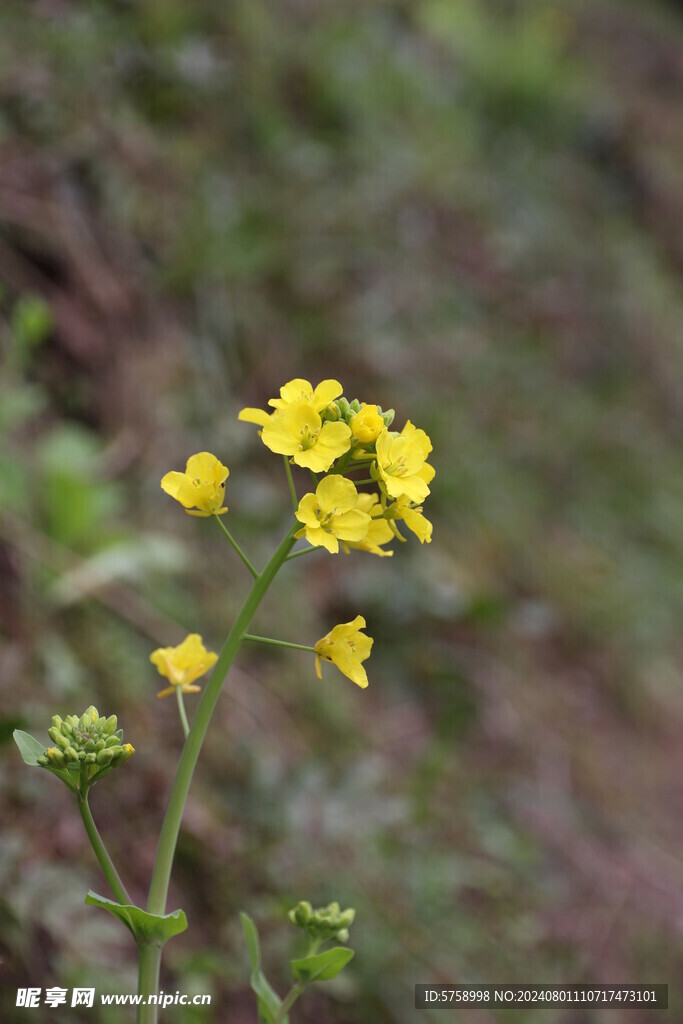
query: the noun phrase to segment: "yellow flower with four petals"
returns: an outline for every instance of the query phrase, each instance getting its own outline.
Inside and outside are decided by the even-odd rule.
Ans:
[[[371,524],[370,516],[358,506],[359,495],[353,482],[336,473],[324,478],[318,485],[315,493],[308,493],[301,499],[295,516],[304,526],[296,535],[307,539],[312,546],[323,546],[331,553],[339,553],[339,541],[362,541],[367,534]]]

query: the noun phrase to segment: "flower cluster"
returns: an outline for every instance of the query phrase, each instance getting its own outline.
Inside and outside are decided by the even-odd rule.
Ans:
[[[98,776],[128,760],[134,752],[132,744],[122,744],[123,732],[117,729],[117,718],[114,714],[106,718],[101,717],[94,706],[90,706],[81,716],[69,715],[64,720],[58,715],[53,716],[49,735],[55,745],[45,750],[44,754],[37,758],[37,763],[43,767],[74,770],[79,774],[84,769],[89,783],[96,781]]]
[[[288,914],[289,919],[292,924],[305,930],[312,939],[322,942],[333,940],[347,942],[349,938],[349,929],[355,918],[355,909],[351,908],[341,911],[339,903],[335,902],[330,903],[327,907],[314,909],[309,901],[300,901]]]
[[[397,524],[401,523],[423,543],[431,543],[432,525],[423,515],[423,505],[436,472],[428,460],[433,447],[427,433],[407,420],[401,431],[391,430],[395,410],[382,411],[381,406],[344,398],[341,382],[326,378],[315,387],[306,379],[296,378],[282,386],[279,397],[268,400],[269,409],[243,408],[238,419],[257,425],[264,445],[285,458],[299,529],[292,532],[295,538],[305,538],[313,548],[325,548],[331,555],[356,549],[386,558],[394,553],[386,548],[395,538],[404,541]],[[228,468],[213,454],[201,451],[188,459],[185,472],[171,471],[164,476],[160,486],[193,516],[218,517],[228,511],[224,503]],[[369,684],[362,662],[369,657],[373,640],[362,632],[366,621],[360,614],[351,621],[337,625],[312,648],[245,634],[245,638],[315,652],[315,674],[322,679],[322,661],[330,662],[362,689]],[[149,657],[169,683],[157,696],[200,692],[194,681],[214,665],[218,656],[206,650],[199,634],[192,634],[177,648],[159,648]],[[312,473],[315,488],[298,499],[289,466],[298,466]],[[260,576],[223,523],[219,520],[223,532],[257,580]]]
[[[354,548],[382,556],[392,555],[383,547],[395,538],[404,540],[397,525],[400,521],[424,543],[431,542],[432,525],[423,515],[422,503],[429,494],[435,471],[428,461],[432,446],[428,434],[408,421],[400,432],[389,430],[394,417],[394,410],[383,412],[378,405],[347,400],[342,394],[342,385],[333,379],[323,381],[315,388],[305,379],[294,379],[281,388],[280,397],[268,400],[273,411],[245,407],[239,414],[239,419],[259,425],[262,441],[271,451],[286,456],[292,464],[326,475],[299,503],[295,516],[303,525],[297,536],[304,537],[312,546],[323,546],[331,553]],[[352,476],[359,471],[369,475],[363,481]],[[366,482],[374,486],[372,491],[358,491]]]

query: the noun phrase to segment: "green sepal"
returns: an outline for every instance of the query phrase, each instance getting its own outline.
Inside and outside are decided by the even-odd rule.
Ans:
[[[41,765],[37,759],[42,756],[46,756],[46,748],[35,738],[22,730],[14,729],[13,737],[25,764],[32,766],[37,766],[49,771],[68,785],[75,793],[78,788],[78,779],[66,768],[57,768],[50,765]]]
[[[322,953],[291,961],[290,964],[294,978],[302,984],[309,984],[315,981],[324,981],[333,979],[338,975],[354,956],[354,951],[346,947],[339,946],[330,949]]]
[[[240,912],[240,918],[252,969],[250,980],[250,986],[256,995],[258,1004],[258,1018],[259,1024],[275,1024],[275,1019],[280,1008],[282,1001],[265,977],[261,967],[261,955],[259,938],[256,926],[252,919],[244,912]],[[288,1016],[281,1017],[282,1024],[288,1024]]]
[[[134,905],[121,904],[101,896],[89,890],[85,900],[86,904],[100,907],[119,919],[131,931],[137,943],[152,945],[161,948],[171,938],[187,929],[187,920],[184,911],[178,910],[166,915],[156,915],[149,913]]]

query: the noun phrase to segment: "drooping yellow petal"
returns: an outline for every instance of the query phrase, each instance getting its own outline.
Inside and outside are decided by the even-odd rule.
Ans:
[[[372,638],[359,631],[366,626],[365,619],[358,615],[353,621],[337,625],[324,637],[315,644],[317,675],[320,666],[318,659],[323,659],[335,664],[341,672],[362,688],[368,687],[367,674],[361,663],[369,657],[373,642]]]

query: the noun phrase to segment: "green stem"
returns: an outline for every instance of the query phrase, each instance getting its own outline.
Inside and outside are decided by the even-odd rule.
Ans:
[[[291,988],[283,1000],[274,1018],[274,1024],[280,1024],[285,1018],[290,1009],[302,994],[305,988],[301,982],[297,982]]]
[[[314,471],[310,470],[310,472],[313,482],[315,488],[317,489],[318,482],[318,478],[316,473]]]
[[[113,864],[95,824],[88,802],[87,795],[83,795],[79,792],[77,797],[79,809],[88,837],[102,870],[117,901],[121,904],[130,905],[132,901]]]
[[[182,688],[179,686],[176,687],[176,692],[178,707],[180,717],[185,738],[187,739],[189,732],[189,726],[184,704]]]
[[[247,598],[227,637],[199,703],[178,765],[159,839],[148,899],[147,911],[154,914],[164,914],[176,845],[184,808],[195,768],[206,733],[225,678],[243,639],[244,634],[260,603],[295,542],[294,534],[301,524],[295,521],[261,574],[257,577]]]
[[[281,647],[315,653],[314,647],[288,642],[277,639],[269,638],[245,633],[243,636],[244,641],[254,642]]]
[[[374,478],[370,477],[359,480],[354,479],[353,482],[355,486],[358,486],[371,483],[378,483]]]
[[[161,948],[148,944],[138,944],[139,970],[138,993],[145,995],[159,992],[159,979],[161,956]],[[137,1024],[156,1024],[158,1012],[158,1005],[139,1005],[137,1013]]]
[[[295,513],[298,508],[299,503],[294,483],[289,460],[288,456],[283,456],[289,485],[293,505]]]
[[[213,515],[225,535],[241,559],[255,579],[258,579],[259,575],[258,571],[257,571],[227,528],[218,515]]]
[[[293,552],[289,555],[288,555],[286,560],[288,561],[296,558],[313,552],[322,549],[322,546],[316,547],[311,546],[298,551]]]

